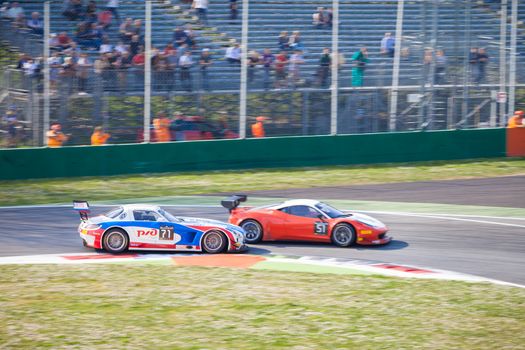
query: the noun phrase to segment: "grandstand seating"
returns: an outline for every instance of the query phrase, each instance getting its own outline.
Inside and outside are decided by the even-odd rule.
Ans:
[[[340,87],[350,87],[351,55],[362,46],[368,47],[370,61],[366,71],[365,86],[391,85],[391,59],[381,57],[379,53],[379,43],[385,32],[395,32],[397,1],[367,0],[341,0],[339,7],[340,12],[339,47],[346,60],[340,72]],[[315,72],[323,47],[331,47],[331,31],[327,29],[315,29],[311,23],[311,17],[317,6],[331,7],[331,1],[323,0],[251,0],[250,4],[249,31],[249,49],[261,50],[267,47],[277,52],[277,36],[282,31],[300,31],[303,43],[307,51],[305,55],[306,62],[302,69],[304,79],[310,79]],[[241,33],[240,19],[242,11],[242,1],[239,1],[239,19],[232,23],[229,17],[228,2],[211,1],[208,13],[210,28],[195,27],[199,35],[199,48],[209,47],[217,61],[210,73],[211,77],[223,89],[238,89],[240,71],[222,60],[225,48],[232,39],[240,41]],[[410,54],[401,61],[400,83],[406,85],[420,85],[422,76],[422,51],[430,42],[432,22],[432,2],[406,1],[403,34],[403,45],[409,48]],[[465,44],[464,7],[456,5],[457,1],[439,1],[437,47],[443,48],[451,63],[455,57],[462,61]],[[172,38],[174,28],[187,22],[195,22],[195,18],[188,14],[190,6],[176,0],[166,1],[154,1],[152,42],[154,46],[163,47]],[[474,6],[472,10],[470,46],[487,46],[492,68],[498,67],[499,21],[497,11],[487,6]],[[72,31],[74,24],[61,15],[62,1],[52,1],[51,32]],[[144,0],[126,0],[122,2],[119,10],[121,17],[144,18]],[[31,11],[42,11],[42,1],[20,1],[27,14]],[[520,35],[520,63],[525,62],[525,39]],[[109,31],[114,44],[116,40],[117,25]],[[520,19],[525,18],[525,4],[520,4]],[[491,76],[489,81],[497,84],[497,76]],[[98,1],[100,8],[104,2]]]
[[[361,106],[366,105],[367,115],[384,115],[384,111],[370,106],[387,105],[384,96],[374,95],[374,88],[387,88],[391,85],[392,69],[392,59],[380,56],[380,42],[385,32],[395,32],[397,12],[397,1],[375,0],[340,0],[339,49],[344,55],[346,61],[339,71],[339,84],[343,92],[351,87],[352,54],[363,46],[368,48],[370,61],[365,72],[365,91],[359,96],[342,95],[341,99],[346,101],[339,109],[350,115]],[[175,26],[191,23],[198,34],[198,49],[209,48],[214,59],[209,75],[211,90],[238,92],[240,81],[240,69],[224,60],[225,49],[233,41],[241,42],[242,0],[238,0],[239,10],[238,19],[234,21],[229,19],[228,1],[211,0],[208,14],[209,26],[198,25],[188,3],[177,0],[154,0],[153,4],[152,25],[152,45],[161,49],[172,39]],[[317,87],[315,80],[319,58],[324,47],[331,47],[332,33],[330,29],[317,29],[312,26],[312,15],[318,6],[331,7],[332,1],[326,0],[249,0],[249,50],[261,51],[266,47],[277,53],[277,37],[281,31],[300,31],[305,50],[305,63],[300,69],[304,83],[298,87],[306,91]],[[463,82],[463,63],[466,59],[465,50],[470,46],[486,47],[490,58],[486,84],[498,84],[500,18],[498,4],[485,5],[474,1],[471,10],[470,38],[465,38],[466,32],[464,0],[440,0],[438,6],[436,47],[444,49],[449,61],[448,83],[458,82],[460,92]],[[413,87],[412,92],[426,92],[425,84],[429,82],[422,60],[424,49],[430,45],[432,35],[433,1],[405,1],[402,47],[408,48],[408,55],[402,57],[400,65],[400,85]],[[76,23],[68,20],[62,16],[62,0],[53,0],[51,4],[51,33],[66,31],[72,35]],[[525,84],[525,69],[519,68],[525,66],[525,30],[522,23],[525,18],[525,3],[520,0],[519,9],[518,66],[518,81]],[[121,19],[125,18],[144,19],[144,0],[121,0],[119,11]],[[124,92],[130,95],[142,95],[142,77],[131,72]],[[340,132],[357,132],[371,130],[379,130],[377,126],[369,127],[356,119],[342,125],[340,118]],[[434,112],[440,115],[441,121],[445,119],[448,94],[441,96],[436,93],[433,103]],[[172,89],[165,83],[166,75],[154,73],[152,77],[154,93],[164,93]],[[102,77],[104,93],[109,94],[121,94],[117,81],[112,75]],[[27,15],[33,11],[43,12],[43,2],[34,0],[19,0]],[[20,47],[34,55],[40,55],[41,47],[23,39],[16,42]],[[328,133],[326,119],[312,119],[316,132]],[[248,89],[256,91],[263,89],[261,71]],[[473,100],[490,94],[489,86],[477,87]],[[118,40],[118,27],[115,23],[109,30],[110,41],[115,45]],[[319,107],[311,106],[311,115],[318,107],[318,114],[326,115],[326,104],[319,103]],[[68,99],[53,98],[51,102],[56,110]],[[421,126],[421,116],[417,114],[413,123],[415,129]],[[407,106],[405,98],[399,101],[399,110],[403,111]],[[93,74],[90,83],[94,85],[101,83]],[[194,87],[199,87],[198,74],[194,74]],[[92,58],[98,56],[97,52],[87,49]],[[97,0],[100,9],[106,1]],[[177,81],[175,93],[181,92]],[[308,133],[308,126],[302,126],[304,133]],[[22,38],[31,36],[24,32]]]

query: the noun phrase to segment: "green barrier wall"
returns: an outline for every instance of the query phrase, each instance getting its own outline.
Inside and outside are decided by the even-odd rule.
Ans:
[[[11,149],[0,151],[0,179],[19,179],[110,175],[141,173],[260,168],[359,164],[499,157],[505,157],[505,129],[479,129],[471,130],[437,131],[306,137],[291,137],[237,140],[220,140],[147,144],[65,147],[61,148]]]

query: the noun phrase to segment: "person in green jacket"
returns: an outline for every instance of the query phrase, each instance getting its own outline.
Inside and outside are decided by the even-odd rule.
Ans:
[[[368,53],[366,47],[362,47],[359,51],[355,52],[351,59],[353,63],[352,74],[352,86],[363,86],[363,76],[366,65],[369,61],[368,57]]]

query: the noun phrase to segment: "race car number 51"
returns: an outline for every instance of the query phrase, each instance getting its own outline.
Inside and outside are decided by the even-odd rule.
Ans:
[[[320,235],[326,235],[328,230],[328,223],[324,222],[315,222],[314,225],[314,233]]]

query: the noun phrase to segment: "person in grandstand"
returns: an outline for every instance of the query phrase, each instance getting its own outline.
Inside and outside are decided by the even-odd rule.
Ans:
[[[200,23],[207,26],[208,24],[207,11],[208,13],[208,0],[194,0],[191,7],[197,11],[197,15]]]
[[[271,87],[270,86],[271,71],[273,67],[275,59],[275,57],[268,48],[265,48],[261,59],[264,69],[264,76],[263,81],[264,89],[267,90]]]
[[[69,140],[70,136],[71,135],[67,135],[62,132],[62,128],[60,123],[53,123],[50,128],[50,130],[46,133],[47,139],[47,143],[48,147],[59,147],[63,146],[63,144]]]
[[[301,79],[300,74],[300,65],[304,64],[304,59],[302,53],[303,52],[299,50],[295,50],[293,54],[290,56],[289,73],[290,80],[292,87],[296,87],[298,83],[299,83]]]
[[[107,143],[107,141],[111,136],[110,134],[105,132],[102,126],[98,126],[94,128],[94,131],[91,136],[91,145],[96,146],[103,145]]]
[[[27,21],[26,26],[35,34],[39,34],[39,35],[43,34],[43,22],[38,12],[32,12],[31,17],[32,18]]]
[[[209,90],[210,89],[209,84],[208,69],[212,64],[213,63],[212,58],[210,54],[209,49],[205,48],[202,51],[199,61],[201,76],[201,88],[205,90]]]
[[[318,82],[319,86],[323,88],[327,87],[331,64],[331,60],[330,51],[328,48],[324,48],[321,56],[319,61],[318,78]]]
[[[513,116],[509,119],[507,128],[521,128],[525,127],[524,123],[523,125],[524,116],[524,112],[520,110],[516,111],[515,111]]]
[[[480,84],[482,82],[485,80],[485,76],[486,66],[488,64],[489,58],[484,48],[480,48],[478,49],[477,58],[477,65],[478,67],[477,72],[476,83]]]
[[[282,51],[276,55],[274,67],[275,71],[275,88],[278,89],[287,87],[286,72],[286,68],[289,63],[288,57],[286,51]]]
[[[363,86],[363,82],[364,72],[366,65],[369,62],[367,48],[363,47],[354,54],[351,59],[353,63],[352,74],[352,86],[358,87]]]
[[[381,42],[380,47],[381,54],[386,57],[390,57],[390,58],[394,57],[394,54],[395,40],[392,36],[390,32],[386,32]]]
[[[192,88],[191,68],[194,63],[192,59],[190,50],[186,50],[179,60],[180,73],[180,77],[181,83],[184,89],[191,92]]]
[[[241,49],[239,44],[238,43],[234,43],[234,44],[227,48],[225,55],[226,60],[230,63],[233,64],[239,64],[240,66],[241,60]]]
[[[119,4],[119,0],[108,0],[106,5],[106,9],[111,12],[117,21],[117,23],[120,23],[120,19],[118,11]]]

